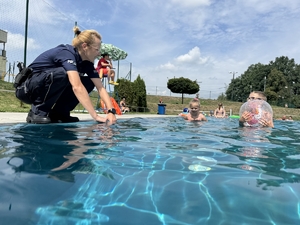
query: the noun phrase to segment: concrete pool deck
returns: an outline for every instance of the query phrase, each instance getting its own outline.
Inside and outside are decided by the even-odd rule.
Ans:
[[[0,125],[3,124],[22,123],[26,123],[26,118],[28,113],[7,112],[0,112]],[[137,117],[144,118],[152,118],[171,117],[178,117],[175,115],[171,115],[151,114],[139,114],[130,113],[122,115],[117,115],[117,119],[128,119]],[[82,121],[93,121],[92,117],[87,113],[71,113],[71,116],[75,116],[79,118],[81,122]],[[105,114],[98,114],[101,115],[105,116]]]

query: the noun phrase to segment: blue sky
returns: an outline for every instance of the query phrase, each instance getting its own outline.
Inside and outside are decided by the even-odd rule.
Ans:
[[[295,59],[296,63],[300,64],[300,32],[298,28],[300,21],[300,1],[294,0],[268,0],[168,0],[164,1],[152,0],[112,0],[108,1],[98,0],[30,0],[27,62],[29,63],[41,52],[62,43],[71,43],[73,36],[72,28],[76,21],[81,29],[95,29],[102,35],[104,43],[111,43],[129,53],[127,59],[120,62],[120,77],[127,76],[132,62],[132,78],[135,79],[139,73],[145,82],[148,94],[169,95],[170,93],[166,86],[168,78],[179,77],[185,77],[200,82],[200,97],[207,98],[215,98],[224,91],[226,86],[230,83],[232,76],[229,71],[237,72],[234,76],[239,76],[244,73],[251,64],[262,63],[266,64],[277,57],[284,56]],[[5,47],[7,51],[8,62],[23,61],[25,6],[25,1],[15,0],[0,0],[0,29],[8,31],[8,42]]]

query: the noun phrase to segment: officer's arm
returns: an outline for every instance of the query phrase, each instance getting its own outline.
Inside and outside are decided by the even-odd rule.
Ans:
[[[67,71],[68,77],[70,82],[72,86],[73,91],[78,100],[89,113],[92,117],[94,119],[97,121],[101,122],[105,122],[106,120],[105,118],[98,116],[98,115],[94,108],[87,91],[80,79],[80,77],[77,71]]]
[[[105,88],[103,87],[101,79],[97,78],[91,78],[92,81],[97,89],[98,92],[101,98],[104,102],[106,106],[107,109],[109,109],[113,108],[113,106],[111,102],[110,98]]]
[[[113,108],[112,101],[111,103],[110,97],[107,92],[105,88],[103,87],[102,82],[100,78],[91,78],[92,81],[97,89],[98,92],[101,98],[104,102],[107,109],[109,109]],[[116,120],[116,116],[114,114],[108,113],[107,115],[107,119],[111,122],[115,122]]]

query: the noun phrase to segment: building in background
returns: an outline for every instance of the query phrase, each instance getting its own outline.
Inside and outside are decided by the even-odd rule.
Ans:
[[[6,71],[6,65],[7,61],[6,54],[5,45],[7,42],[7,32],[0,29],[0,79],[3,79],[4,75],[5,77]]]

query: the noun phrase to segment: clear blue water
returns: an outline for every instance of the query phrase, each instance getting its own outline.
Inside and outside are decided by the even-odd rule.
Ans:
[[[236,119],[221,119],[209,118],[209,122],[203,123],[186,122],[179,118],[166,118],[147,119],[137,118],[125,120],[119,120],[117,124],[109,127],[91,122],[83,122],[72,124],[31,125],[27,124],[7,125],[0,126],[0,212],[1,224],[23,225],[28,224],[54,225],[85,224],[125,224],[160,224],[181,225],[192,224],[231,225],[300,224],[300,122],[275,121],[275,129],[265,128],[240,128]],[[57,171],[52,169],[66,167]]]

